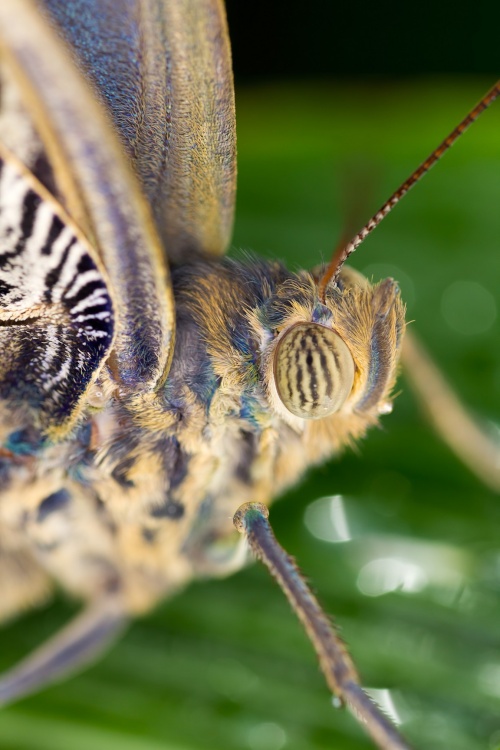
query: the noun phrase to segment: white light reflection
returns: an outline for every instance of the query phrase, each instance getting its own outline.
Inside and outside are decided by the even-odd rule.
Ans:
[[[360,591],[367,596],[376,597],[392,591],[399,590],[406,592],[418,592],[425,588],[428,582],[425,572],[416,564],[406,560],[397,558],[377,558],[364,565],[358,575],[357,584]]]
[[[456,602],[464,587],[464,575],[468,566],[468,557],[463,551],[447,545],[397,538],[377,537],[375,541],[365,539],[362,556],[365,560],[358,575],[357,584],[360,591],[367,596],[376,597],[396,590],[408,593],[415,593],[432,586],[434,598],[446,605]]]
[[[357,521],[350,515],[356,512],[348,506],[349,499],[339,494],[316,499],[305,509],[304,522],[309,532],[318,539],[332,543],[338,543],[354,540],[348,548],[348,561],[358,570],[357,587],[365,596],[376,597],[392,592],[416,593],[428,588],[430,596],[445,606],[456,606],[465,593],[465,583],[471,562],[470,558],[465,550],[446,544],[398,536],[387,536],[353,532],[352,527]]]
[[[395,705],[393,697],[390,690],[386,689],[364,688],[366,693],[367,693],[396,725],[400,725],[403,721]]]
[[[304,519],[307,528],[313,536],[324,541],[336,543],[350,541],[352,538],[346,514],[344,500],[341,495],[334,495],[317,499],[307,507],[305,512]]]

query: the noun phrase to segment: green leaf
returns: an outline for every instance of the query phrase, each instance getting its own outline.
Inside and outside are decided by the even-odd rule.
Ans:
[[[418,750],[481,750],[500,746],[500,553],[498,541],[499,500],[462,467],[426,424],[402,379],[394,411],[358,448],[312,474],[273,508],[271,518],[278,538],[298,560],[328,610],[336,617],[368,687],[389,690],[406,732]],[[4,711],[0,717],[1,750],[115,750],[183,749],[254,750],[366,750],[372,746],[350,715],[333,709],[309,644],[275,584],[256,565],[227,580],[198,583],[136,624],[104,660],[82,675]],[[361,225],[446,135],[487,88],[490,82],[470,81],[465,85],[311,86],[246,90],[239,92],[239,201],[234,246],[289,260],[290,265],[315,264],[328,257],[343,230],[342,195],[347,189],[345,176],[352,168],[367,204],[353,207]],[[475,334],[459,330],[443,313],[443,299],[452,284],[471,280],[499,301],[500,106],[493,107],[394,211],[355,254],[352,264],[377,278],[388,274],[399,279],[416,329],[458,392],[481,419],[497,419],[500,385],[499,317]],[[61,602],[10,625],[2,635],[1,666],[6,668],[69,618],[69,606]],[[350,541],[338,543],[317,538],[318,528],[329,538],[338,534],[338,504],[316,499],[341,495]],[[479,300],[464,298],[463,306],[473,317]]]

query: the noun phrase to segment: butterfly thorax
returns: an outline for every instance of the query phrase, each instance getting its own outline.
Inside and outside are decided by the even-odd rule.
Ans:
[[[131,401],[106,370],[89,394],[90,405],[69,439],[52,444],[31,424],[5,435],[2,472],[5,488],[0,509],[0,524],[9,525],[10,534],[62,585],[81,596],[92,597],[98,589],[123,589],[129,610],[141,610],[194,576],[226,574],[246,559],[232,526],[232,516],[240,504],[249,500],[269,503],[309,468],[358,438],[387,409],[396,372],[397,354],[404,325],[404,313],[395,284],[389,280],[373,287],[357,273],[346,269],[324,304],[319,303],[313,273],[292,274],[279,263],[252,261],[198,262],[174,269],[173,282],[176,304],[176,344],[169,375],[159,392]],[[354,382],[348,398],[338,411],[323,419],[302,419],[287,411],[280,399],[273,373],[276,349],[288,329],[307,322],[335,331],[346,341],[355,363]]]

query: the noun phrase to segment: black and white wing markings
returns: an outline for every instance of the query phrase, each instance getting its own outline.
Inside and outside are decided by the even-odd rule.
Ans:
[[[0,141],[8,150],[56,199],[63,207],[70,214],[77,220],[78,214],[73,214],[70,209],[74,207],[60,186],[68,182],[63,175],[56,173],[54,166],[49,159],[34,123],[23,101],[20,89],[8,68],[0,58]]]
[[[86,391],[102,365],[112,345],[114,330],[113,305],[105,278],[94,253],[56,203],[38,182],[10,154],[0,152],[0,345],[3,351],[0,369],[0,397],[15,406],[23,404],[35,410],[40,426],[46,429],[63,427],[73,423],[82,405]]]

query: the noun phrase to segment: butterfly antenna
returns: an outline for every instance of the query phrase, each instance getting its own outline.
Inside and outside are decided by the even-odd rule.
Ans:
[[[346,260],[378,225],[401,199],[442,156],[493,101],[500,95],[500,81],[498,81],[450,134],[390,197],[357,234],[346,244],[340,244],[334,253],[333,257],[319,281],[318,290],[320,302],[325,303],[326,290],[329,284],[336,281],[342,266]]]
[[[302,624],[313,645],[318,656],[321,669],[338,705],[346,705],[362,724],[381,750],[410,750],[410,746],[401,736],[388,718],[362,688],[356,669],[345,645],[309,587],[294,561],[277,542],[268,520],[268,508],[261,503],[246,503],[239,508],[234,517],[234,524],[238,531],[245,534],[250,547],[255,555],[265,564],[282,589]]]

